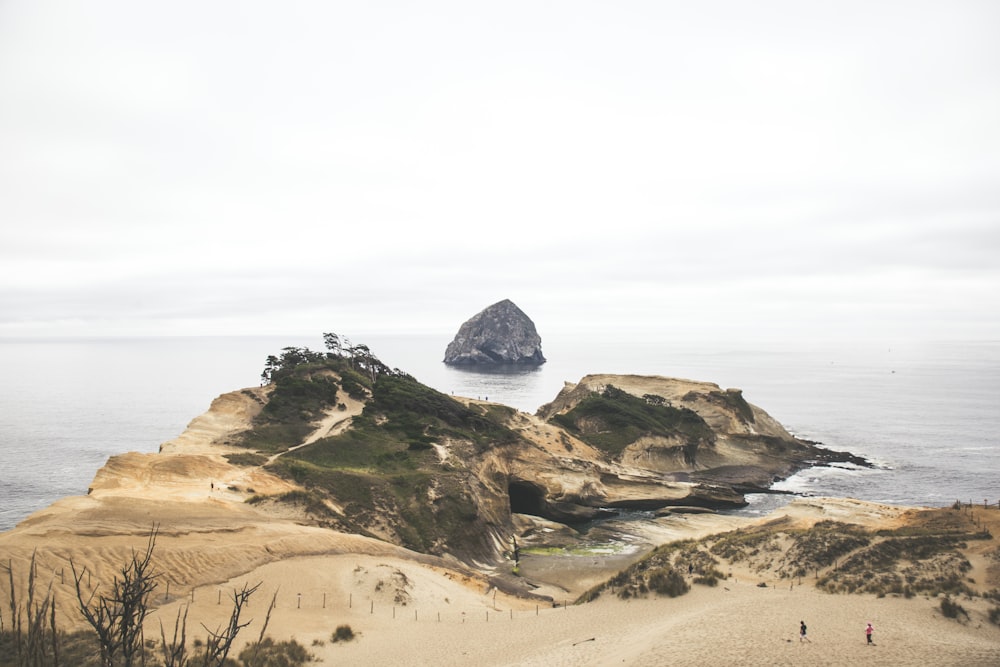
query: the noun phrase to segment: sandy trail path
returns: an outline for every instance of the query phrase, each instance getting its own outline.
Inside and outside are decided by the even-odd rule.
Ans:
[[[350,425],[354,417],[360,415],[364,408],[364,403],[345,396],[341,404],[345,406],[345,410],[335,406],[328,410],[324,418],[319,421],[315,430],[305,438],[301,444],[293,446],[286,450],[268,457],[267,464],[271,463],[282,456],[312,444],[323,438],[334,436],[344,432]]]

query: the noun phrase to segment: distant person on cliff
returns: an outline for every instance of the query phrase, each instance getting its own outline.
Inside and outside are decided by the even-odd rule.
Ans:
[[[873,631],[873,627],[870,621],[867,625],[865,632],[867,641],[867,645],[874,645],[872,639]]]
[[[800,621],[800,642],[805,641],[811,643],[811,641],[807,635],[807,627],[804,621]]]

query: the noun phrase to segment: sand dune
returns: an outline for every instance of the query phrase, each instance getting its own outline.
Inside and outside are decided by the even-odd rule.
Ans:
[[[964,624],[942,617],[935,600],[823,594],[807,585],[761,589],[751,580],[728,581],[716,588],[697,586],[682,598],[623,601],[609,596],[584,605],[552,608],[497,594],[405,560],[346,555],[334,557],[299,559],[270,564],[227,583],[230,588],[246,581],[265,581],[252,610],[260,618],[276,587],[278,604],[271,617],[269,633],[277,637],[295,637],[325,665],[536,665],[541,666],[652,665],[843,665],[847,664],[938,665],[993,665],[1000,659],[1000,629],[979,620]],[[218,590],[197,590],[189,618],[210,627],[223,621],[226,607],[218,604]],[[334,628],[347,623],[358,636],[347,644],[329,641]],[[876,647],[865,646],[864,626],[869,620],[876,627]],[[797,635],[800,619],[809,624],[811,643],[801,643]],[[176,602],[159,611],[170,618],[176,613]],[[982,614],[982,605],[966,602],[966,609]]]
[[[185,523],[164,523],[153,562],[164,575],[153,601],[158,607],[147,623],[147,636],[159,637],[161,621],[169,633],[179,609],[189,606],[189,637],[224,625],[229,615],[228,595],[245,585],[261,584],[244,617],[252,621],[237,644],[256,639],[272,596],[276,602],[266,633],[274,638],[299,640],[324,665],[674,665],[744,664],[749,665],[842,665],[846,664],[941,665],[1000,665],[1000,628],[984,620],[989,605],[981,599],[961,601],[972,617],[964,624],[941,616],[938,599],[835,595],[819,592],[809,582],[767,581],[767,577],[738,568],[715,588],[696,585],[683,597],[621,600],[606,593],[589,604],[564,606],[557,596],[561,590],[570,602],[589,578],[608,575],[614,567],[592,569],[593,558],[567,562],[543,589],[555,597],[555,604],[508,595],[492,587],[487,577],[374,540],[278,521],[235,529],[220,529],[218,510],[210,500],[186,504]],[[95,579],[113,576],[110,561],[143,544],[138,520],[128,532],[122,524],[99,526],[80,511],[78,525],[48,533],[13,531],[0,536],[0,549],[23,574],[29,546],[37,547],[66,614],[72,615],[70,580],[59,581],[59,569],[70,557],[93,568]],[[787,511],[794,519],[808,521],[831,515],[867,523],[897,520],[907,509],[831,499],[793,504]],[[358,636],[345,644],[330,641],[334,629],[346,623]],[[875,625],[877,647],[866,647],[863,629],[867,621]],[[811,644],[798,641],[798,621],[809,624]],[[694,534],[709,530],[713,516],[699,516]],[[721,530],[733,528],[728,520],[718,523]]]

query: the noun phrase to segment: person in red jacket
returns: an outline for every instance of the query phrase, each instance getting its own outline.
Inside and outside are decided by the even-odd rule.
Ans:
[[[873,633],[873,627],[870,621],[867,625],[865,632],[867,640],[867,645],[873,645],[872,637]]]

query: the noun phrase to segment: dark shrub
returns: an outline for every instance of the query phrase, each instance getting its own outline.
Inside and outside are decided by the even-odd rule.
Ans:
[[[300,644],[294,640],[277,642],[266,636],[262,641],[247,645],[239,655],[239,659],[245,667],[298,667],[312,660],[313,656]]]
[[[648,582],[649,589],[658,594],[674,597],[686,594],[690,589],[682,574],[676,570],[669,568],[660,568],[649,573]]]
[[[964,616],[967,620],[969,616],[966,610],[959,604],[951,599],[950,597],[946,596],[941,600],[940,607],[942,613],[945,617],[957,619],[960,616]]]
[[[708,586],[713,587],[717,586],[719,579],[713,574],[715,573],[711,573],[696,577],[693,579],[694,583]]]
[[[345,624],[338,626],[331,637],[331,641],[335,642],[348,641],[354,639],[355,635],[350,626]]]

